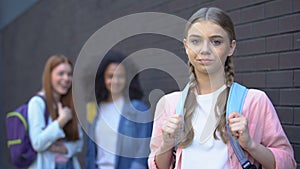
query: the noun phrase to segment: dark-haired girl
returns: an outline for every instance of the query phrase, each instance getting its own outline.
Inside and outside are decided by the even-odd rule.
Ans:
[[[148,168],[147,162],[147,158],[150,151],[149,146],[152,128],[152,115],[147,111],[148,107],[141,99],[143,95],[137,76],[132,63],[125,61],[126,56],[121,53],[114,51],[110,51],[101,62],[96,75],[95,86],[95,91],[97,103],[97,112],[95,117],[88,121],[87,127],[88,133],[87,143],[86,166],[87,169],[144,169]]]

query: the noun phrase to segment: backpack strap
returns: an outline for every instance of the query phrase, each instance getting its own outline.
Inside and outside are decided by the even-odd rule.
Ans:
[[[182,116],[183,119],[184,117],[184,106],[185,102],[189,89],[189,82],[185,87],[181,94],[179,101],[176,108],[176,114],[178,114]],[[183,120],[184,122],[184,119]]]
[[[181,95],[178,102],[176,109],[176,114],[181,115],[182,120],[183,124],[184,127],[184,106],[186,99],[189,89],[189,84],[191,83],[188,83],[185,87],[181,93]],[[177,150],[177,146],[176,145],[175,150]],[[183,132],[183,128],[184,129],[183,127],[181,132]]]
[[[233,82],[230,89],[226,108],[226,119],[228,119],[229,114],[234,111],[239,113],[241,114],[245,99],[248,92],[247,88],[235,82]],[[229,129],[228,124],[226,126],[230,142],[233,149],[243,169],[256,169],[256,166],[251,164],[247,158],[246,157],[237,140],[233,138],[231,134]],[[184,122],[184,105],[189,89],[189,82],[185,87],[181,94],[179,101],[176,108],[176,114],[178,114],[182,116]],[[173,153],[174,157],[176,154],[177,147],[175,147]],[[175,162],[174,161],[173,167],[175,166]]]
[[[176,107],[176,114],[181,115],[183,122],[184,124],[184,106],[185,102],[189,89],[189,84],[191,83],[188,83],[185,87],[181,93],[179,100]],[[172,168],[175,168],[176,162],[176,152],[178,148],[179,147],[175,146],[173,151],[173,155],[174,159],[173,166]]]
[[[227,120],[230,113],[234,111],[239,113],[242,114],[242,110],[246,96],[248,92],[248,89],[245,87],[235,82],[233,82],[230,88],[230,89],[227,102],[226,111],[226,120]],[[238,142],[235,138],[232,137],[228,124],[228,122],[226,125],[227,129],[227,133],[232,147],[234,152],[238,159],[243,169],[252,169],[257,168],[253,165],[252,165],[246,157],[243,151]]]
[[[45,121],[45,126],[46,128],[48,124],[49,114],[47,104],[44,96],[43,96],[39,94],[34,95],[39,97],[44,101],[45,105],[44,117]]]

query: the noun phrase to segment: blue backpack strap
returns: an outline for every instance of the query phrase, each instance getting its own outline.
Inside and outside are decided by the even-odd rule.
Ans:
[[[235,82],[233,82],[230,88],[230,89],[227,102],[226,111],[226,120],[227,120],[230,113],[235,112],[242,114],[242,111],[245,99],[248,92],[248,89],[245,87]],[[228,124],[226,124],[228,137],[229,137],[230,142],[235,154],[237,157],[243,169],[252,169],[257,168],[253,165],[252,165],[246,157],[243,151],[238,142],[235,138],[232,137]]]
[[[185,102],[189,89],[189,82],[185,87],[181,94],[179,101],[176,108],[176,114],[178,114],[182,116],[183,119],[184,117],[184,106]],[[184,119],[183,120],[184,122]]]
[[[230,113],[234,111],[239,113],[242,114],[242,110],[246,95],[247,95],[248,91],[249,90],[245,87],[235,82],[233,82],[230,88],[229,94],[227,102],[226,113],[226,119],[227,119]]]
[[[176,114],[181,115],[183,121],[184,123],[184,106],[185,102],[189,89],[189,82],[185,87],[181,93],[181,95],[177,104],[176,109]],[[175,159],[173,163],[173,167],[172,168],[176,167],[175,166],[176,160],[176,152],[178,147],[176,145],[174,148],[173,155],[174,159]]]

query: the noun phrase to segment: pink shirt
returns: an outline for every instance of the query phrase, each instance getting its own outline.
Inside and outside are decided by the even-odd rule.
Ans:
[[[63,154],[59,153],[55,153],[55,162],[64,163],[68,162],[69,158],[68,158]],[[60,144],[60,145],[64,144],[64,141],[63,140],[59,140],[54,143],[56,144]]]
[[[245,100],[243,108],[243,114],[248,120],[248,127],[250,135],[256,142],[261,144],[268,148],[272,151],[275,158],[276,164],[276,169],[296,169],[296,163],[294,159],[293,150],[286,136],[279,120],[276,112],[271,102],[265,93],[259,90],[254,89],[250,89]],[[163,125],[164,120],[170,116],[170,115],[175,114],[177,104],[181,95],[181,92],[174,92],[161,98],[156,107],[152,136],[150,145],[151,151],[148,161],[149,168],[153,169],[157,169],[157,167],[154,160],[155,154],[158,150],[162,141],[162,134],[161,129]],[[230,167],[232,169],[243,169],[234,153],[232,148],[229,142],[227,144],[228,148]],[[175,169],[181,169],[181,162],[182,148],[178,147],[176,154],[176,164]],[[245,153],[251,163],[253,163],[258,167],[258,163],[246,152]]]

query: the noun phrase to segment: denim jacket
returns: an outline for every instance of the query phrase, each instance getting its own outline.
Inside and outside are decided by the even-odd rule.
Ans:
[[[132,138],[147,138],[143,141],[139,141],[138,144],[129,139],[125,139],[118,137],[117,146],[117,152],[122,155],[116,155],[116,164],[115,169],[132,169],[136,168],[143,169],[147,169],[148,167],[147,161],[150,150],[149,146],[152,130],[153,118],[152,114],[148,111],[146,111],[148,108],[145,103],[137,100],[127,101],[125,99],[124,107],[122,108],[121,117],[119,123],[118,132],[122,135]],[[87,121],[87,130],[88,134],[87,138],[86,163],[86,169],[97,169],[98,167],[96,163],[97,159],[97,146],[94,140],[94,133],[96,125],[97,120],[99,115],[99,111],[97,111],[97,114],[94,119],[92,124]],[[142,158],[130,158],[135,155]],[[129,156],[126,157],[126,154],[130,154]],[[142,154],[144,156],[139,156]],[[125,156],[122,156],[123,153]]]

